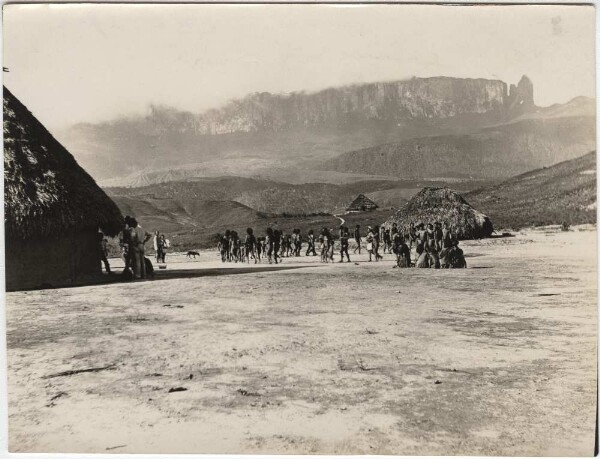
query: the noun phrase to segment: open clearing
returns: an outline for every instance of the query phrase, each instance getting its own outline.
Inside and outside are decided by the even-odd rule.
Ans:
[[[9,449],[14,452],[259,453],[557,455],[593,455],[596,402],[597,270],[595,229],[576,228],[568,233],[546,230],[521,232],[516,237],[463,243],[469,270],[392,270],[391,254],[381,263],[354,263],[319,265],[315,258],[285,259],[283,266],[302,266],[298,269],[181,278],[7,294],[7,319],[9,398]],[[221,265],[215,252],[204,252],[196,263],[173,255],[168,268],[232,268],[237,265]]]

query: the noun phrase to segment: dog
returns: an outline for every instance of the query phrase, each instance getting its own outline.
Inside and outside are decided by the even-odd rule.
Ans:
[[[192,258],[192,255],[195,260],[196,256],[200,256],[199,252],[193,251],[188,251],[187,254],[187,258]]]

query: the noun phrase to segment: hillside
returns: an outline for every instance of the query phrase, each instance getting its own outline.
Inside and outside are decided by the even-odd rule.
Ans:
[[[514,228],[551,224],[559,224],[564,221],[570,224],[596,223],[596,153],[592,152],[578,158],[560,163],[550,167],[535,170],[512,178],[506,181],[464,194],[467,201],[476,208],[490,217],[496,228]]]
[[[174,209],[181,209],[191,216],[189,210],[199,202],[214,201],[235,201],[263,214],[290,215],[324,213],[331,213],[342,209],[359,193],[365,193],[374,200],[382,208],[394,207],[404,202],[417,190],[425,186],[444,186],[447,182],[436,180],[417,180],[409,181],[387,180],[365,180],[337,185],[325,183],[292,184],[260,179],[237,177],[216,177],[212,178],[196,178],[185,181],[166,182],[138,188],[124,187],[104,188],[111,197],[123,197],[129,200],[125,202],[132,206],[138,200],[143,206],[152,205],[163,211],[170,212]],[[484,181],[461,181],[451,183],[457,189],[466,191],[482,186]]]
[[[421,177],[465,177],[494,178],[505,177],[579,156],[595,148],[595,117],[550,117],[546,119],[526,119],[516,122],[483,129],[474,134],[450,135],[409,139],[398,143],[387,144],[346,153],[320,164],[317,168],[347,173],[385,174],[407,179]]]
[[[187,165],[203,176],[203,164],[212,162],[210,169],[228,170],[227,175],[244,175],[248,160],[254,161],[255,175],[259,176],[275,165],[284,169],[315,169],[314,165],[348,151],[424,136],[456,134],[472,131],[484,126],[505,122],[535,110],[532,84],[525,76],[517,86],[495,80],[437,77],[354,85],[328,89],[314,93],[301,92],[289,94],[256,93],[203,113],[190,113],[167,107],[151,106],[146,116],[123,118],[96,124],[85,123],[74,125],[54,134],[76,156],[79,163],[99,181],[117,177],[176,169]],[[132,185],[140,186],[139,180],[134,178]]]
[[[336,227],[340,223],[331,213],[343,213],[346,205],[360,192],[365,193],[377,203],[381,210],[373,213],[345,216],[348,221],[362,224],[379,223],[387,218],[396,206],[402,205],[416,191],[425,186],[442,186],[443,182],[427,181],[396,181],[374,180],[338,185],[320,183],[296,185],[265,180],[236,177],[218,177],[214,178],[198,178],[188,182],[171,182],[136,188],[106,188],[107,192],[125,215],[136,216],[144,228],[150,231],[158,230],[174,236],[179,247],[203,247],[211,245],[215,234],[228,228],[243,230],[247,227],[265,228],[272,223],[283,229],[290,230],[296,227],[306,230],[323,226]],[[461,182],[454,184],[460,189],[466,190],[481,186],[481,182]]]

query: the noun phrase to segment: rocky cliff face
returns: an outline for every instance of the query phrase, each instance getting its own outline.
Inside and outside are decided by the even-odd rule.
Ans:
[[[520,115],[524,110],[533,109],[533,85],[525,76],[517,86],[512,85],[509,94],[506,83],[496,80],[436,77],[432,78],[414,78],[410,80],[357,85],[324,90],[313,94],[295,93],[288,95],[275,95],[268,93],[257,93],[230,103],[218,110],[212,110],[187,121],[197,133],[204,134],[221,134],[238,132],[278,131],[298,127],[326,126],[343,128],[370,121],[392,124],[408,120],[431,119],[440,119],[463,115],[481,114],[493,112],[500,118],[510,116],[515,107]]]
[[[508,113],[513,116],[521,115],[533,111],[535,107],[533,96],[533,84],[529,78],[524,75],[519,82],[517,86],[511,84],[508,96],[505,101],[505,106]]]
[[[526,77],[509,89],[506,83],[496,80],[435,77],[355,85],[328,89],[314,93],[299,92],[286,95],[256,93],[203,113],[192,113],[166,107],[151,107],[147,116],[120,119],[98,124],[80,124],[54,134],[97,180],[127,175],[144,170],[162,170],[168,167],[236,159],[235,167],[244,169],[245,163],[241,159],[254,158],[274,164],[300,165],[311,170],[314,163],[324,161],[345,152],[426,136],[472,132],[484,126],[502,123],[517,117],[542,116],[534,104],[532,82]]]

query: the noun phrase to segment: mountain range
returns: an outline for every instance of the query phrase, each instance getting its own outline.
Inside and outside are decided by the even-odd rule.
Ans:
[[[574,157],[595,148],[595,130],[594,101],[580,97],[568,103],[545,108],[535,106],[533,84],[525,75],[516,86],[497,80],[438,77],[353,85],[309,93],[300,92],[289,94],[256,93],[204,113],[190,113],[167,107],[152,106],[146,116],[123,118],[98,124],[82,123],[54,133],[102,186],[144,186],[162,182],[190,180],[200,177],[238,176],[296,184],[309,183],[343,184],[367,180],[443,179],[448,180],[501,178]]]

